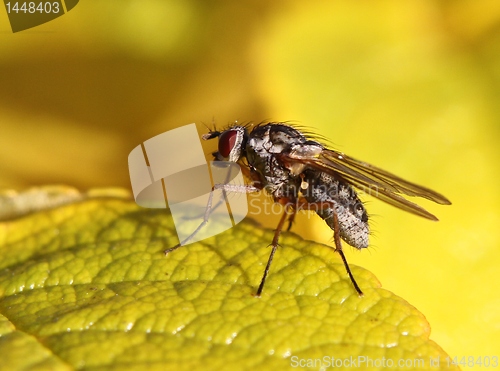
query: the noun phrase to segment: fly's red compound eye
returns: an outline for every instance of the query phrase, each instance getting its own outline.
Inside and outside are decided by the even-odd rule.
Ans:
[[[238,133],[237,131],[233,130],[228,130],[220,135],[218,144],[218,148],[220,155],[226,158],[229,157],[229,156],[235,145],[237,139]]]

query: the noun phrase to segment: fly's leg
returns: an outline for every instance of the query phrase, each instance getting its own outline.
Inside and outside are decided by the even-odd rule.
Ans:
[[[316,203],[309,203],[304,199],[300,198],[297,204],[301,209],[308,210],[313,210],[317,212],[321,210],[331,209],[333,213],[333,226],[335,247],[335,251],[339,253],[344,264],[345,268],[352,283],[355,289],[359,296],[363,296],[364,295],[357,283],[350,269],[346,258],[343,252],[342,247],[340,236],[340,227],[334,203],[324,201]]]
[[[292,212],[290,214],[288,218],[288,224],[287,231],[290,231],[294,222],[295,217],[297,213],[297,212],[296,208],[292,208]]]
[[[272,249],[260,284],[256,294],[257,297],[260,297],[264,287],[265,281],[269,272],[272,261],[278,246],[278,241],[285,222],[287,218],[288,213],[286,209],[282,216],[275,231],[275,233],[271,245]],[[296,211],[292,211],[293,215]]]
[[[360,297],[362,297],[363,293],[359,287],[350,269],[346,258],[343,252],[340,237],[340,228],[337,214],[334,208],[332,208],[333,213],[334,227],[334,233],[335,251],[338,252],[341,257],[347,272],[355,289]]]
[[[164,251],[164,254],[167,255],[171,252],[186,244],[208,223],[211,213],[218,207],[222,204],[222,201],[218,202],[214,207],[212,207],[213,197],[213,191],[218,190],[222,190],[224,199],[227,200],[226,192],[245,193],[251,193],[260,191],[260,189],[256,187],[248,185],[219,184],[217,184],[212,188],[212,192],[210,192],[203,220],[195,230],[191,234],[178,244],[173,247],[168,249]]]
[[[293,207],[289,217],[288,220],[288,224],[287,231],[290,231],[294,222],[296,214],[297,214],[297,209],[299,208],[300,198],[297,202],[297,203],[296,207]],[[305,178],[304,174],[301,174],[302,181],[301,186],[301,190],[306,190],[309,186],[309,184],[303,179]]]

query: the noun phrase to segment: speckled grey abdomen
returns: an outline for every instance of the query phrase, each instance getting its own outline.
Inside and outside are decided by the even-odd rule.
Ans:
[[[359,249],[368,247],[369,233],[368,216],[363,204],[352,187],[346,183],[325,173],[316,174],[306,171],[304,181],[308,183],[308,188],[302,192],[309,203],[315,204],[326,203],[334,207],[329,207],[317,208],[316,212],[328,225],[334,231],[334,210],[338,217],[340,233],[340,237],[351,246]]]

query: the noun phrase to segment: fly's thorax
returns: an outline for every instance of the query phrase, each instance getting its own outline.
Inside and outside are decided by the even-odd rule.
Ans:
[[[289,153],[294,146],[307,142],[307,138],[297,130],[290,126],[279,124],[266,124],[268,125],[257,126],[249,135],[248,145],[254,148],[255,152],[264,151],[270,154],[274,154]]]
[[[296,176],[291,175],[289,170],[281,164],[276,156],[265,152],[256,152],[251,148],[246,148],[247,160],[250,166],[251,171],[259,180],[265,191],[277,201],[284,197],[295,201],[297,197],[300,186],[300,178]]]
[[[353,188],[345,182],[340,179],[336,179],[330,175],[322,172],[315,172],[308,170],[304,173],[305,176],[304,180],[308,183],[308,187],[302,192],[309,204],[318,205],[317,208],[313,208],[322,219],[334,230],[334,213],[336,213],[338,218],[340,231],[340,237],[350,245],[359,249],[367,247],[369,234],[368,217],[366,210],[364,206]]]
[[[306,139],[299,132],[288,126],[276,124],[269,124],[257,127],[250,133],[246,145],[245,151],[248,162],[252,171],[257,174],[266,191],[277,200],[283,197],[295,198],[298,192],[300,182],[297,176],[291,173],[279,158],[281,154],[288,153],[293,146]]]

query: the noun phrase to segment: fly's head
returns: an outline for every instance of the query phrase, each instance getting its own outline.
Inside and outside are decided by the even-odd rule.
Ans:
[[[216,131],[212,131],[206,134],[202,135],[202,139],[207,140],[215,138],[218,138],[218,151],[213,153],[214,156],[217,160],[222,161],[237,162],[243,154],[248,138],[248,130],[243,126],[234,126],[222,132]]]

